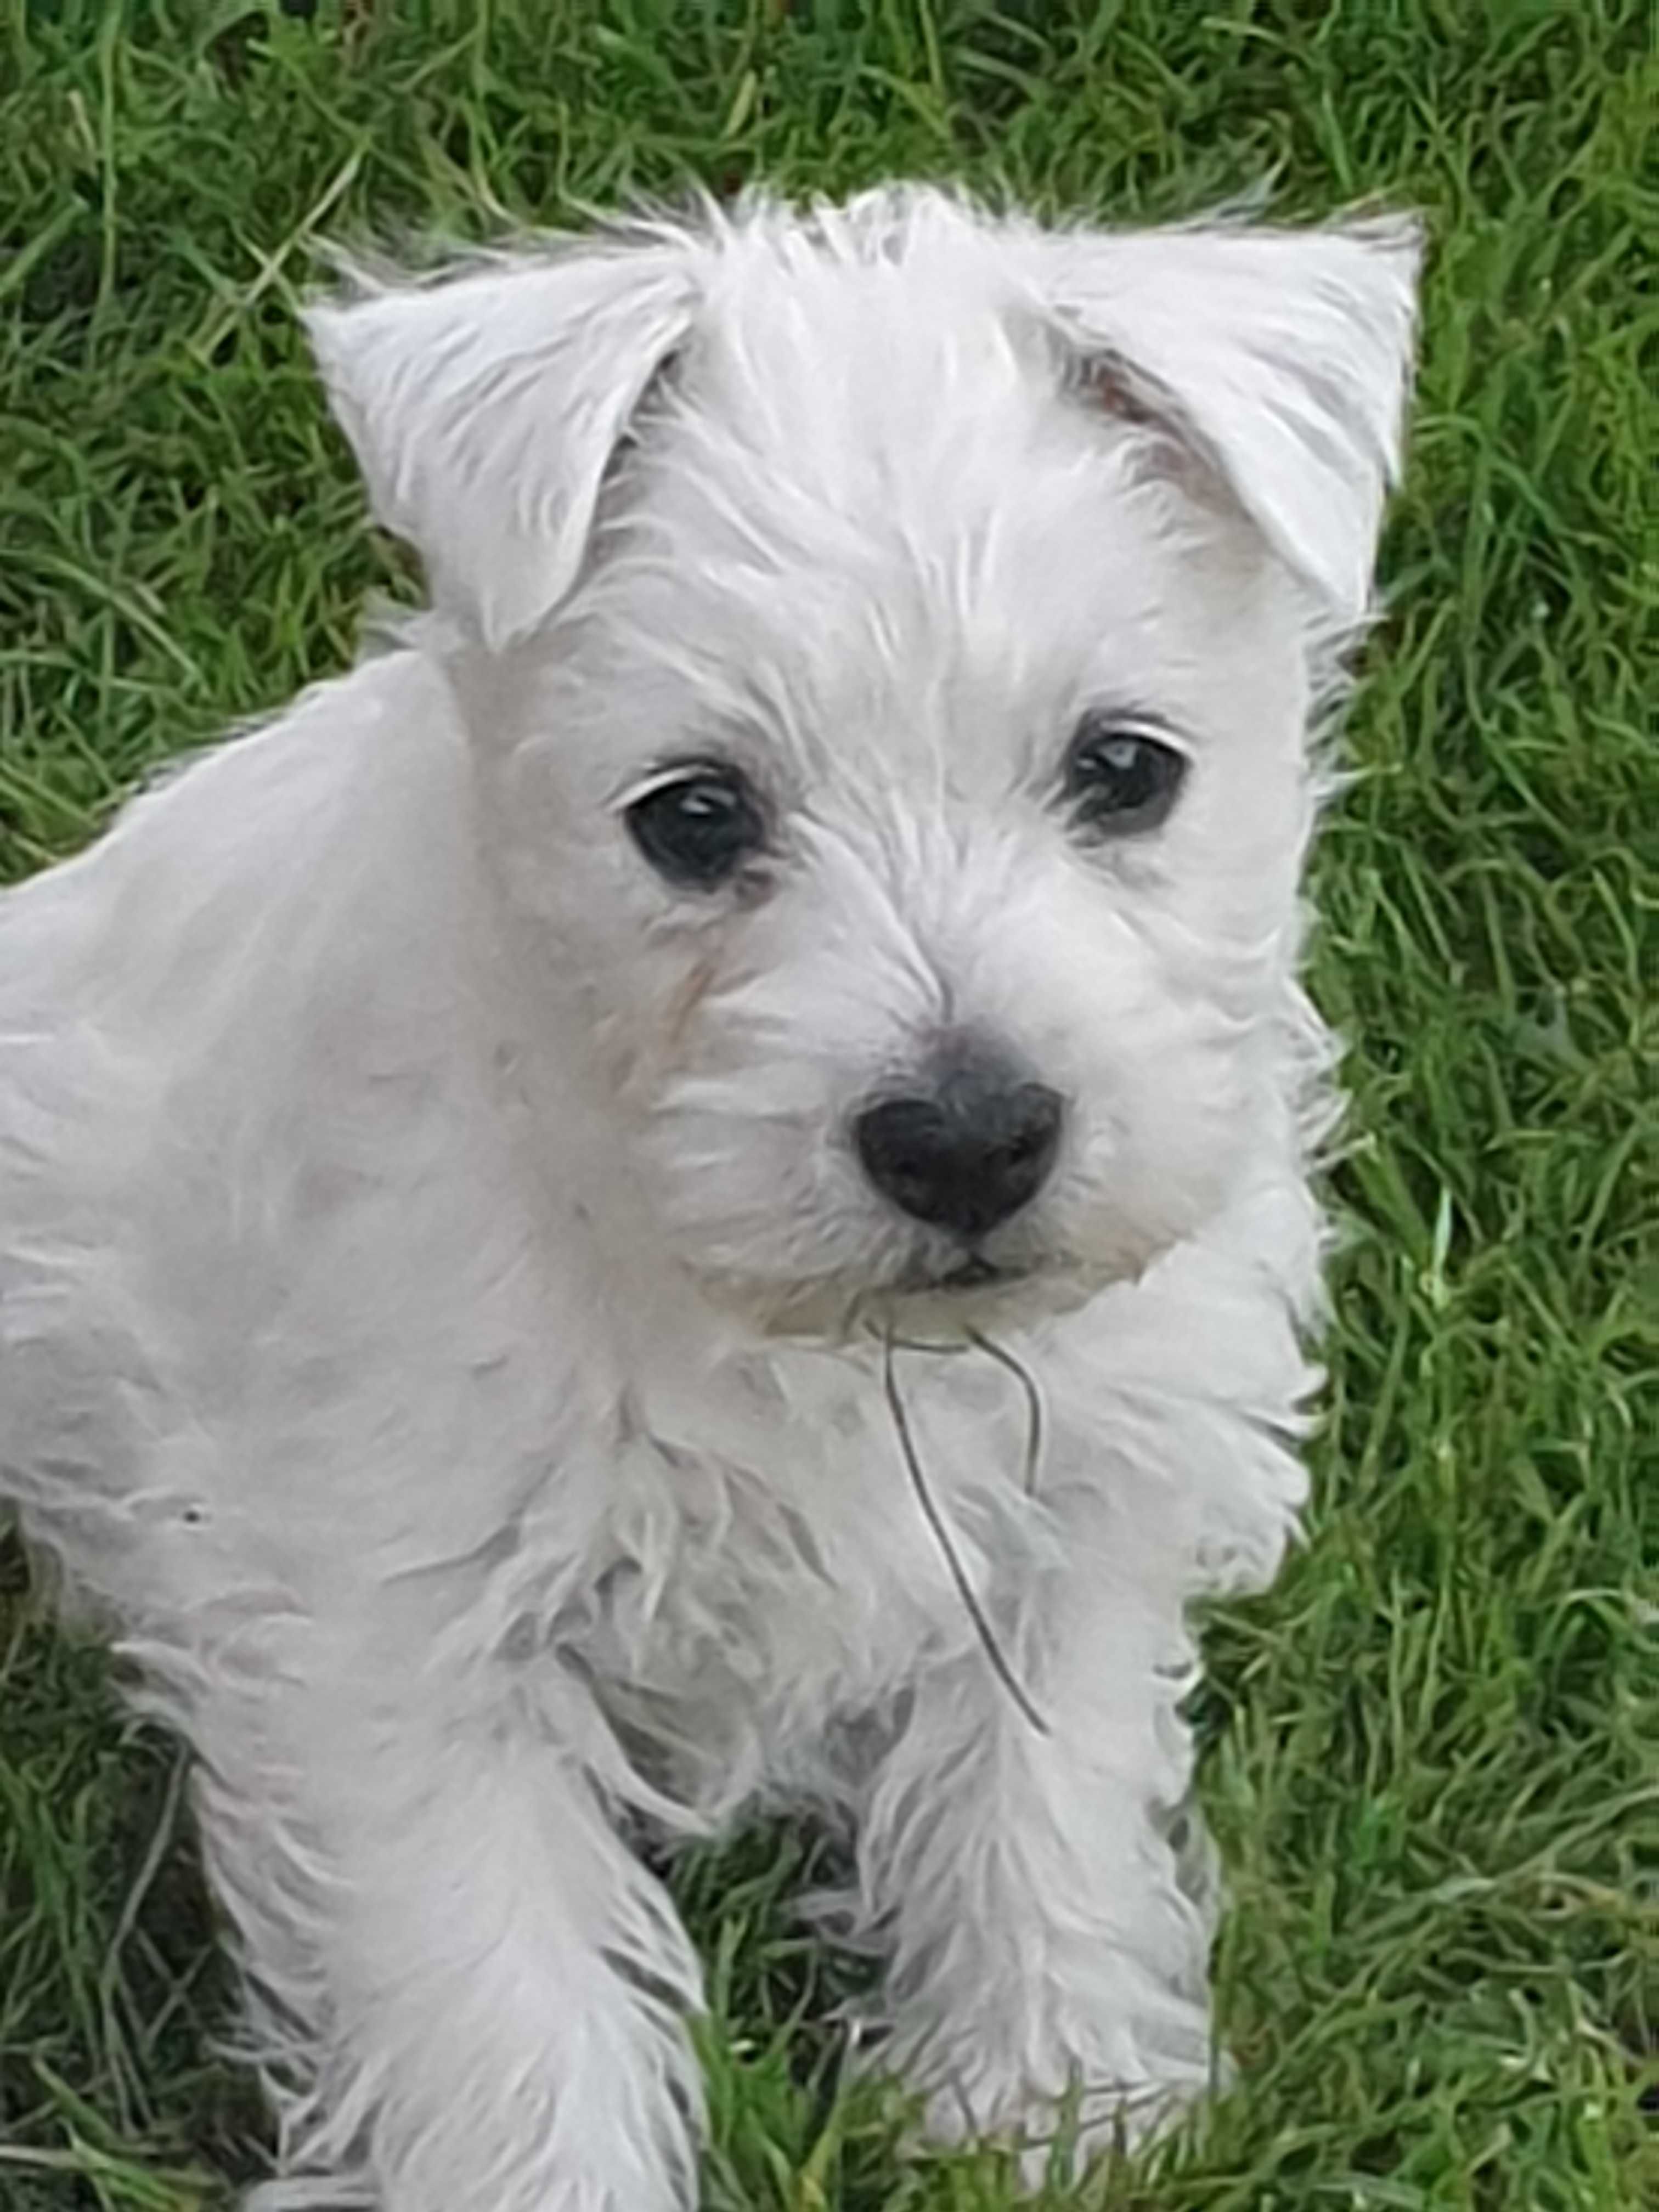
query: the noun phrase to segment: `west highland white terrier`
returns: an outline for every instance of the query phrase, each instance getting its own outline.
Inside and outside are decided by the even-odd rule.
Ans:
[[[639,1838],[708,1831],[757,1804],[833,1807],[857,1837],[845,1922],[887,1960],[873,2047],[926,2094],[931,2127],[1042,2139],[1069,2095],[1090,2142],[1174,2108],[1213,2077],[1206,1984],[1215,1891],[1189,1791],[1193,1596],[1266,1583],[1296,1522],[1322,1234],[1309,1158],[1328,1112],[1328,1047],[1298,987],[1299,877],[1320,779],[1307,740],[1341,641],[1361,622],[1407,383],[1418,247],[1409,223],[1049,231],[933,190],[894,188],[801,215],[767,202],[485,258],[434,282],[356,273],[307,328],[380,521],[420,550],[434,603],[354,671],[140,799],[102,842],[0,903],[0,1461],[24,1522],[192,1747],[205,1857],[246,1970],[252,2047],[279,2118],[280,2172],[255,2201],[415,2212],[664,2212],[696,2196],[698,1964]]]

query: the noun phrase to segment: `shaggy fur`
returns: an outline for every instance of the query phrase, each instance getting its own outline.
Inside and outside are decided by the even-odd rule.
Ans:
[[[1314,805],[1307,733],[1332,643],[1360,621],[1406,386],[1416,252],[1409,225],[1051,234],[930,191],[892,190],[801,217],[770,204],[500,257],[414,285],[358,274],[309,330],[380,520],[422,551],[434,605],[374,658],[137,801],[100,845],[0,902],[0,1468],[25,1521],[193,1746],[205,1853],[246,1970],[251,2046],[280,2118],[281,2168],[258,2203],[418,2212],[667,2212],[696,2197],[695,1956],[631,1834],[705,1831],[758,1801],[830,1803],[856,1825],[855,1926],[885,1951],[882,2057],[927,2090],[934,2128],[1044,2131],[1070,2084],[1095,2130],[1168,2110],[1212,2077],[1205,1982],[1213,1891],[1188,1798],[1189,1599],[1268,1579],[1296,1520],[1321,1229],[1306,1178],[1328,1054],[1297,982],[1299,873]],[[902,1210],[862,1170],[850,1127],[964,1040],[1024,1066],[1065,1102],[1060,1156],[1036,1197],[973,1245]],[[677,888],[629,835],[629,807],[685,759],[738,763],[764,807],[766,849],[728,885]],[[1061,790],[1067,740],[1085,711],[1159,729],[1189,763],[1168,822],[1137,836],[1084,836]],[[886,1358],[959,1567],[1035,1719],[1006,1692],[917,1496],[883,1382]],[[1041,1394],[1043,1449],[1026,1485],[1027,1398],[1007,1353]]]

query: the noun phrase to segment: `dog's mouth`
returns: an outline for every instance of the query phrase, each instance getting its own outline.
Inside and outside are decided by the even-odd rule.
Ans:
[[[751,1312],[763,1305],[766,1333],[787,1336],[819,1335],[843,1341],[896,1325],[902,1335],[940,1328],[953,1335],[963,1328],[994,1323],[1002,1314],[1004,1299],[1048,1275],[1048,1268],[1029,1262],[999,1262],[975,1251],[941,1264],[918,1262],[881,1280],[850,1281],[845,1277],[832,1277],[783,1289],[770,1285],[751,1306],[752,1290],[744,1302]]]
[[[975,1252],[947,1270],[919,1276],[903,1285],[905,1290],[949,1293],[975,1291],[1001,1287],[1023,1280],[1033,1272],[1030,1267],[995,1262]]]
[[[995,1322],[1007,1309],[1008,1302],[1029,1297],[1034,1285],[1048,1282],[1051,1271],[1046,1265],[1030,1260],[997,1260],[978,1250],[957,1257],[921,1259],[859,1301],[896,1319],[902,1316],[907,1326],[942,1326],[949,1330]]]

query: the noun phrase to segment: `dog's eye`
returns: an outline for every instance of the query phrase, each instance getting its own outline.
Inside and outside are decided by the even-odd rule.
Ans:
[[[1187,773],[1188,761],[1180,750],[1145,728],[1097,714],[1085,715],[1068,748],[1064,773],[1064,792],[1076,824],[1084,830],[1115,836],[1153,829],[1162,824],[1172,810]]]
[[[689,889],[718,888],[764,845],[766,823],[759,798],[747,778],[738,769],[722,764],[696,763],[654,786],[625,809],[625,821],[635,844],[648,862],[669,882]]]

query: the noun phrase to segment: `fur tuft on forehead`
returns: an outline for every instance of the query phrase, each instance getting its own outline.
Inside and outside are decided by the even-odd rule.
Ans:
[[[307,324],[337,412],[358,454],[379,520],[422,552],[437,599],[495,646],[534,628],[556,607],[581,569],[608,465],[665,362],[683,355],[741,395],[756,447],[813,475],[815,448],[860,453],[878,471],[884,451],[968,434],[994,387],[1027,380],[1035,404],[1062,395],[1064,361],[1138,421],[1153,422],[1224,489],[1329,617],[1363,613],[1382,494],[1397,465],[1412,332],[1418,237],[1409,222],[1377,220],[1303,232],[1252,227],[1051,233],[933,188],[903,186],[798,213],[770,198],[583,240],[556,240],[433,283],[360,283],[356,296],[312,308]]]

